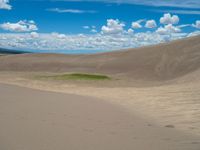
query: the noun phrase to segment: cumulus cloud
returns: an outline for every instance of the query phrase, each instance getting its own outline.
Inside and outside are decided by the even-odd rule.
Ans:
[[[79,50],[114,50],[127,48],[144,46],[149,45],[156,44],[169,41],[176,39],[182,38],[188,36],[188,34],[184,33],[179,33],[163,34],[159,34],[155,32],[147,32],[131,34],[127,34],[127,32],[125,32],[121,34],[90,34],[68,35],[56,33],[41,33],[36,38],[30,37],[30,33],[0,33],[0,47],[8,48],[13,49],[11,48],[24,49],[45,50],[49,52],[54,51],[54,52],[62,50],[70,50],[74,51]],[[31,34],[34,35],[36,34]]]
[[[200,20],[198,20],[194,23],[196,24],[192,24],[193,27],[200,29]]]
[[[156,31],[156,33],[163,35],[168,34],[176,33],[181,32],[181,29],[178,27],[171,25],[173,24],[169,24],[167,25],[163,26],[165,27],[159,27]]]
[[[32,38],[38,38],[39,36],[40,35],[36,32],[31,32],[30,34]]]
[[[145,25],[146,28],[156,28],[157,26],[157,25],[155,20],[148,20]]]
[[[0,24],[0,28],[2,28],[4,30],[15,32],[27,32],[34,31],[38,30],[38,29],[34,21],[30,20],[30,21],[23,20],[25,21],[20,21],[16,23],[12,23],[8,22],[6,23]]]
[[[179,17],[176,15],[171,15],[170,13],[166,13],[165,15],[164,13],[164,16],[160,18],[160,23],[163,24],[178,24],[179,22]]]
[[[5,9],[9,10],[13,7],[10,5],[9,4],[9,0],[0,0],[0,9]]]
[[[139,24],[141,23],[136,22],[132,22],[132,28],[136,29],[141,28],[143,27]]]
[[[106,25],[102,26],[101,32],[97,32],[96,26],[85,26],[88,30],[94,34],[81,34],[71,35],[54,32],[52,33],[36,33],[37,27],[34,21],[21,21],[17,23],[5,23],[5,26],[0,25],[0,27],[10,31],[21,32],[31,32],[29,33],[0,33],[0,47],[8,48],[27,49],[41,50],[54,51],[54,52],[62,50],[108,50],[115,50],[119,49],[137,47],[167,42],[175,39],[179,39],[184,37],[191,36],[199,34],[199,32],[195,32],[190,34],[181,32],[182,28],[189,25],[181,25],[165,24],[160,27],[154,32],[147,31],[147,32],[134,33],[133,28],[125,29],[125,24],[117,19],[108,19]],[[147,20],[145,26],[145,27],[150,28],[154,28],[157,26],[155,20]],[[146,20],[139,20],[135,22],[140,23]],[[197,21],[195,27],[198,23]]]
[[[181,32],[181,29],[179,27],[175,26],[171,25],[173,24],[169,24],[164,27],[169,33],[176,33]]]
[[[134,22],[132,22],[132,27],[133,29],[137,29],[142,28],[142,27],[141,23],[145,21],[145,20],[142,19]]]
[[[67,36],[64,34],[60,34],[56,32],[52,32],[54,33],[51,33],[51,36],[58,39],[65,39]]]
[[[103,34],[118,34],[123,32],[124,30],[124,28],[125,24],[121,22],[117,19],[116,20],[112,19],[108,19],[107,21],[107,25],[102,26],[102,30],[101,28]]]
[[[127,33],[129,34],[133,34],[134,32],[134,30],[130,28],[131,29],[128,29]]]

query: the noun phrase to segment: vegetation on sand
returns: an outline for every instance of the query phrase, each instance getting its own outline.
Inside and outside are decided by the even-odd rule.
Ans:
[[[59,80],[108,80],[111,78],[105,75],[95,74],[76,73],[71,73],[73,74],[61,74],[57,75],[45,76],[40,76],[40,78],[45,78]]]

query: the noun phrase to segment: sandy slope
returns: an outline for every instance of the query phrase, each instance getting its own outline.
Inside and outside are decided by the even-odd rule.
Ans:
[[[47,92],[12,86],[0,84],[0,93],[1,97],[0,102],[0,149],[19,150],[64,150],[68,149],[73,150],[131,150],[135,149],[140,150],[199,150],[200,145],[199,138],[191,135],[182,133],[170,128],[156,126],[146,119],[144,120],[132,114],[128,113],[119,107],[94,98],[77,96],[73,95]]]
[[[36,89],[93,97],[90,102],[86,100],[86,104],[93,107],[93,101],[100,101],[104,104],[101,108],[94,104],[95,108],[104,110],[104,106],[112,109],[110,103],[124,110],[122,111],[115,110],[120,119],[122,114],[128,115],[124,118],[130,117],[138,120],[135,128],[128,128],[129,132],[131,130],[137,131],[136,135],[139,135],[144,129],[141,140],[135,143],[129,139],[132,135],[120,130],[117,126],[113,125],[121,134],[113,136],[117,139],[119,135],[126,134],[127,140],[119,142],[119,145],[126,145],[132,147],[131,142],[138,146],[143,150],[147,147],[163,144],[166,149],[191,149],[195,149],[200,147],[199,143],[195,136],[200,136],[200,82],[199,78],[200,74],[200,36],[198,36],[164,44],[141,48],[108,53],[89,55],[79,55],[41,54],[25,54],[5,56],[0,56],[0,82],[3,83],[13,84]],[[39,80],[33,79],[33,75],[58,73],[59,72],[87,72],[104,73],[112,76],[114,80],[101,82],[86,82]],[[0,91],[3,95],[5,99],[0,98],[3,105],[0,106],[6,106],[3,111],[9,111],[14,105],[5,101],[13,98],[6,98],[7,96],[22,95],[26,94],[19,88],[13,87],[7,88],[8,92],[4,91],[6,86],[1,86]],[[146,121],[155,125],[154,131],[150,131],[146,127]],[[19,104],[16,100],[14,103],[19,106],[17,110],[21,108],[20,104],[26,104],[22,96]],[[162,138],[166,135],[174,140],[163,143]],[[86,99],[81,97],[72,96],[72,99],[78,99],[77,103],[81,104],[79,99]],[[12,95],[8,95],[9,90],[19,92],[20,94],[15,93]],[[46,98],[40,109],[46,108],[45,105],[48,101]],[[167,125],[173,125],[175,128],[165,129]],[[53,97],[49,96],[50,92],[45,94],[53,102]],[[172,147],[167,146],[175,141],[178,142]],[[145,137],[147,137],[145,144],[140,143]],[[4,129],[9,122],[6,121],[2,129]],[[69,95],[62,95],[61,102],[64,97],[69,97]],[[59,108],[60,104],[55,102],[56,108]],[[41,119],[41,116],[36,116],[35,119]],[[10,117],[11,121],[14,117],[11,113]],[[23,89],[29,93],[35,92]],[[62,102],[63,105],[67,105],[68,102]],[[33,128],[29,123],[27,128]],[[34,111],[31,109],[30,113],[33,115]],[[9,121],[9,118],[0,118]],[[125,121],[129,124],[129,118]],[[13,131],[17,129],[11,126]],[[148,136],[145,132],[151,132]],[[5,131],[3,136],[7,137]],[[28,136],[27,134],[24,133],[24,137]],[[153,149],[160,149],[157,146]],[[40,96],[38,92],[35,96]],[[56,130],[59,134],[61,130]],[[47,133],[43,133],[45,138]],[[176,135],[182,137],[173,137]],[[37,124],[38,128],[42,127]],[[156,138],[151,141],[147,140]],[[185,142],[178,143],[182,140]],[[98,118],[98,114],[94,114]],[[77,134],[82,134],[82,131]],[[161,136],[156,135],[161,133]],[[110,113],[105,110],[106,113]],[[16,112],[22,114],[22,112]],[[78,120],[81,122],[84,120]],[[129,142],[125,144],[121,143]]]
[[[88,55],[81,55],[75,56],[55,54],[26,54],[14,56],[8,56],[0,58],[0,70],[31,71],[45,71],[52,72],[59,71],[61,72],[66,71],[95,72],[102,73],[117,74],[131,77],[131,79],[161,80],[165,80],[172,79],[179,77],[196,70],[200,68],[200,36],[198,36],[176,41],[170,43],[134,49],[124,50],[116,52]]]

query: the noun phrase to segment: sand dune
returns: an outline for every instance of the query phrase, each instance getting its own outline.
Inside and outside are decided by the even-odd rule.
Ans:
[[[99,54],[85,55],[38,54],[25,54],[0,56],[0,83],[14,84],[19,86],[0,85],[0,123],[0,148],[7,149],[25,148],[31,149],[30,144],[34,150],[40,148],[47,149],[66,149],[69,144],[71,149],[106,149],[126,149],[126,150],[135,148],[141,150],[180,150],[199,150],[200,145],[199,141],[200,131],[200,82],[199,78],[200,74],[200,36],[197,36],[168,43],[140,48]],[[32,77],[36,75],[62,73],[64,72],[73,72],[102,73],[114,78],[110,81],[67,81],[39,80]],[[40,91],[17,87],[20,86],[42,90]],[[43,92],[41,91],[52,91],[60,93]],[[65,116],[66,112],[74,116]],[[78,111],[74,110],[75,107],[79,109]],[[130,125],[134,122],[134,126]],[[71,119],[70,123],[67,121]]]
[[[114,74],[118,74],[128,76],[133,79],[158,80],[167,80],[177,78],[192,72],[200,68],[200,36],[195,36],[197,37],[193,37],[164,44],[157,45],[140,48],[135,49],[123,50],[116,52],[105,53],[101,54],[83,55],[78,55],[74,56],[57,54],[26,54],[2,57],[0,59],[0,70],[13,71],[35,71],[62,72],[67,71],[78,72],[76,71],[85,72],[92,72]]]
[[[66,94],[47,92],[0,84],[0,92],[1,96],[0,105],[0,149],[19,150],[17,149],[40,150],[64,150],[68,149],[73,150],[123,150],[121,149],[130,150],[136,149],[141,150],[199,150],[199,138],[191,135],[182,133],[169,128],[160,127],[153,124],[149,121],[141,119],[137,116],[131,115],[119,107],[91,97],[84,97]]]

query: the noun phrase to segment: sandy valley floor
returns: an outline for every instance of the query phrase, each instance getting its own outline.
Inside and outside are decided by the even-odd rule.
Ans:
[[[73,150],[90,149],[104,149],[112,150],[123,149],[130,150],[134,148],[141,150],[179,150],[190,149],[199,150],[200,146],[200,118],[199,105],[200,89],[199,84],[187,84],[179,83],[162,86],[148,87],[144,88],[140,87],[112,87],[112,83],[107,87],[100,83],[95,86],[91,83],[65,81],[65,82],[32,79],[27,73],[16,73],[0,72],[1,83],[13,84],[11,85],[0,84],[1,104],[0,115],[1,123],[0,130],[3,149],[7,148],[11,150],[22,149],[46,149],[48,150],[69,148]],[[17,86],[28,87],[34,89],[39,89],[40,91],[23,88]],[[53,91],[57,93],[45,92],[44,91]]]
[[[116,150],[200,150],[200,50],[200,36],[197,36],[168,43],[152,46],[107,53],[88,55],[35,54],[6,55],[0,57],[0,149],[5,150]],[[45,78],[36,78],[39,76],[68,73],[70,72],[87,73],[91,74],[96,73],[111,77],[111,80],[89,81],[60,80]]]
[[[17,150],[23,150],[27,149],[32,150],[63,150],[67,149],[74,150],[81,150],[85,149],[90,150],[120,150],[122,149],[129,150],[135,149],[144,150],[199,150],[200,145],[198,136],[193,135],[180,132],[175,129],[158,126],[152,121],[127,112],[118,106],[106,102],[99,99],[89,97],[66,94],[46,92],[15,86],[0,84],[0,91],[1,97],[0,104],[0,146],[1,149]]]

